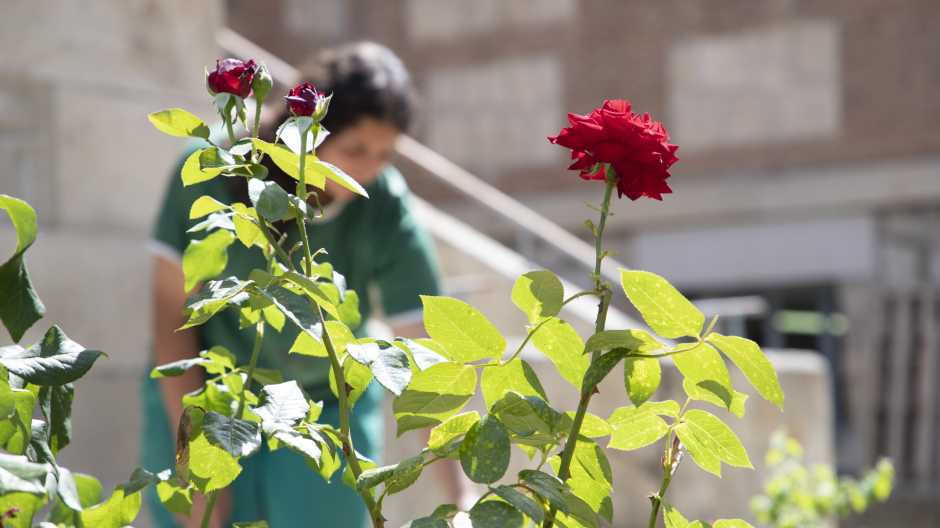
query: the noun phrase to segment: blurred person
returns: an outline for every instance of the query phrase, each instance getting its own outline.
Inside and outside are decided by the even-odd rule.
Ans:
[[[316,189],[324,214],[306,227],[312,250],[323,248],[328,252],[318,260],[330,262],[359,296],[362,323],[353,333],[362,338],[372,308],[367,289],[372,284],[381,292],[382,308],[396,336],[413,338],[424,337],[421,295],[440,295],[439,278],[432,241],[412,215],[407,186],[401,174],[389,164],[397,136],[409,129],[414,109],[413,87],[404,65],[390,49],[373,43],[358,43],[323,52],[302,71],[303,81],[334,97],[322,125],[332,133],[316,151],[317,158],[339,167],[369,191],[367,200],[327,179],[325,190]],[[190,207],[199,196],[208,195],[226,204],[240,201],[250,207],[246,179],[220,177],[184,188],[179,175],[183,160],[203,145],[193,144],[177,166],[159,214],[151,246],[155,254],[153,292],[155,365],[196,357],[201,350],[224,345],[242,364],[248,364],[255,335],[255,326],[240,330],[238,310],[226,309],[201,326],[176,332],[187,320],[180,312],[187,297],[202,288],[185,293],[181,257],[191,239],[202,238],[207,232],[186,233],[199,220],[189,220]],[[277,528],[309,526],[314,515],[317,525],[354,527],[369,524],[362,498],[341,482],[342,468],[327,482],[306,464],[303,456],[286,448],[269,452],[266,443],[258,455],[238,461],[244,470],[218,500],[212,518],[212,527],[264,519]],[[145,423],[142,456],[145,469],[159,471],[174,466],[176,427],[183,411],[182,396],[204,386],[204,372],[197,366],[180,377],[145,381],[143,392]],[[329,387],[330,360],[287,353],[300,331],[288,321],[280,333],[267,326],[257,367],[280,370],[286,379],[296,379],[314,402],[323,400],[325,406],[318,422],[339,426],[338,404]],[[349,415],[356,450],[378,463],[383,440],[382,387],[372,382]],[[262,253],[237,241],[228,248],[228,264],[221,277],[234,275],[245,280],[252,269],[266,267]],[[147,499],[157,527],[199,526],[206,504],[199,496],[188,519],[168,513],[152,488]],[[267,156],[268,178],[293,193],[297,182],[278,169]],[[282,107],[277,118],[262,124],[261,138],[273,143],[276,129],[289,115]],[[299,237],[295,223],[276,225],[290,235],[284,247],[292,247]],[[451,495],[460,500],[459,478],[446,478]],[[303,251],[291,255],[299,269]],[[451,477],[457,477],[457,469],[450,468]],[[280,105],[272,96],[269,105]]]

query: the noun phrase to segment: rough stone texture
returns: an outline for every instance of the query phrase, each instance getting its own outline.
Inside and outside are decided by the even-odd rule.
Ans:
[[[670,131],[672,139],[687,152],[725,147],[732,148],[764,143],[774,144],[835,136],[840,128],[842,102],[838,27],[830,20],[782,23],[738,33],[694,38],[676,43],[669,55],[669,121],[673,126]]]
[[[405,24],[408,37],[416,41],[447,40],[462,36],[477,34],[491,34],[499,30],[516,30],[562,22],[576,14],[578,9],[579,0],[406,0],[405,6],[406,20]]]
[[[191,2],[180,0],[95,0],[80,3],[44,0],[30,3],[4,3],[0,9],[0,53],[4,66],[0,79],[0,192],[25,199],[36,209],[40,222],[39,237],[25,257],[37,291],[47,308],[47,316],[28,331],[21,344],[33,344],[53,323],[84,347],[106,351],[87,377],[76,383],[73,443],[61,453],[60,462],[71,469],[99,477],[108,496],[113,486],[126,481],[137,465],[140,428],[139,383],[149,359],[151,260],[144,247],[183,139],[163,135],[148,122],[146,114],[166,108],[184,107],[205,119],[212,119],[211,101],[204,89],[203,69],[220,57],[213,36],[222,19],[221,1]],[[4,214],[0,217],[0,254],[7,255],[15,245],[15,232]],[[143,514],[134,522],[137,527],[150,527],[149,518]],[[9,336],[3,330],[0,345],[9,345]]]
[[[746,502],[762,490],[762,482],[769,474],[763,463],[763,455],[768,447],[769,433],[783,426],[804,445],[806,463],[834,463],[833,410],[828,396],[831,390],[829,366],[814,352],[786,350],[767,353],[775,365],[786,398],[783,411],[760,397],[736,367],[729,365],[735,390],[748,395],[746,415],[741,419],[710,404],[693,403],[689,408],[700,408],[718,416],[734,431],[746,449],[755,469],[737,468],[723,464],[721,479],[701,469],[686,455],[666,498],[689,519],[715,520],[721,518],[742,518],[754,523]],[[647,495],[658,490],[661,482],[660,457],[664,446],[658,443],[630,452],[605,448],[614,474],[614,492],[611,496],[614,510],[614,527],[638,528],[647,526],[650,507]],[[449,501],[435,481],[430,469],[415,485],[386,502],[383,512],[393,527],[415,518],[429,514],[437,504]],[[528,348],[522,356],[536,371],[553,407],[564,412],[576,410],[579,391],[558,375],[554,365]],[[600,394],[592,399],[589,412],[606,419],[618,408],[631,405],[623,386],[622,367],[617,367],[599,387]],[[414,455],[426,444],[428,434],[423,431],[408,432],[396,441],[394,427],[388,427],[386,435],[386,460],[395,460]],[[684,403],[685,395],[681,387],[682,377],[671,363],[663,363],[663,381],[652,401],[674,399]],[[509,482],[519,470],[533,467],[520,449],[513,448],[511,465],[504,478]],[[474,410],[485,412],[485,406],[479,388],[463,412]],[[597,443],[606,448],[609,438],[599,438]]]
[[[564,125],[562,103],[562,72],[559,62],[552,55],[510,58],[480,66],[440,69],[430,74],[426,86],[428,121],[427,126],[429,146],[462,166],[470,168],[491,181],[503,171],[513,168],[550,165],[553,161],[563,162],[562,153],[544,138],[558,131]]]

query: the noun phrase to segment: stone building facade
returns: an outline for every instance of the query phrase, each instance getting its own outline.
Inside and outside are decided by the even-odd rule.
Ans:
[[[839,466],[854,472],[884,454],[895,457],[903,486],[934,494],[940,487],[937,404],[938,309],[935,285],[940,281],[940,248],[935,224],[940,204],[940,4],[932,0],[715,1],[705,2],[614,0],[275,0],[264,4],[235,0],[228,3],[229,26],[295,65],[324,45],[359,39],[373,39],[394,48],[411,70],[423,97],[423,120],[414,135],[431,147],[570,230],[585,236],[583,201],[598,202],[598,189],[564,170],[567,153],[543,140],[565,126],[565,112],[587,113],[607,99],[623,98],[661,122],[680,148],[670,183],[676,191],[662,202],[618,203],[608,224],[611,242],[628,265],[662,274],[693,297],[712,298],[759,295],[767,304],[761,312],[742,315],[738,331],[771,346],[820,349],[835,367]],[[466,201],[433,179],[415,171],[407,174],[416,193],[502,240],[516,244],[516,230]]]

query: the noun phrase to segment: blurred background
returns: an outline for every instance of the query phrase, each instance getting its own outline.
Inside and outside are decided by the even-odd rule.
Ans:
[[[280,80],[322,47],[366,39],[386,44],[404,59],[422,96],[420,124],[399,146],[397,165],[406,176],[438,245],[448,293],[478,306],[507,336],[524,336],[524,318],[508,299],[515,276],[530,269],[551,268],[572,284],[584,283],[593,254],[583,222],[601,198],[602,186],[565,170],[569,152],[545,140],[566,125],[565,112],[586,114],[608,99],[625,99],[663,124],[680,150],[665,200],[616,201],[604,239],[625,266],[661,274],[697,303],[707,316],[720,315],[719,331],[751,338],[772,351],[788,399],[783,411],[752,397],[746,419],[732,423],[758,470],[728,469],[722,481],[688,464],[674,503],[690,518],[750,517],[746,504],[766,474],[761,458],[772,430],[782,423],[807,447],[807,460],[834,463],[841,472],[854,474],[886,454],[897,463],[899,487],[891,501],[844,526],[937,526],[940,522],[940,426],[937,388],[940,315],[940,4],[934,0],[709,0],[704,2],[615,0],[121,0],[45,1],[0,3],[0,192],[27,200],[40,215],[40,237],[28,256],[30,272],[49,313],[22,341],[32,343],[53,323],[78,343],[110,354],[76,385],[74,445],[61,454],[64,466],[100,476],[106,488],[126,480],[136,466],[141,417],[136,393],[148,366],[150,259],[144,248],[181,142],[155,131],[145,114],[178,106],[211,120],[212,106],[203,86],[203,68],[226,56],[263,59]],[[646,526],[646,494],[658,486],[658,452],[649,449],[610,455],[623,486],[614,485],[615,526]],[[428,500],[435,492],[431,474],[399,501]],[[613,384],[605,392],[602,415],[629,403]],[[567,317],[586,338],[594,316],[581,310]],[[569,388],[545,370],[543,384],[563,402]],[[0,248],[15,248],[15,233],[5,217],[0,222]],[[682,392],[668,374],[658,398]],[[418,449],[389,446],[391,459]],[[392,524],[415,516],[413,502]],[[635,316],[624,301],[619,318]]]

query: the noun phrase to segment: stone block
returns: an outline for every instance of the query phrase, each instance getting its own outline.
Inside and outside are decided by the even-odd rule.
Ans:
[[[409,38],[416,41],[441,40],[448,40],[474,34],[483,34],[501,30],[518,30],[566,22],[577,15],[580,0],[408,0],[405,6],[406,32]]]
[[[565,123],[562,108],[562,67],[558,58],[548,55],[511,58],[474,66],[437,69],[429,73],[424,84],[428,111],[426,140],[429,146],[454,162],[493,182],[498,172],[513,168],[546,166],[561,161],[564,152],[548,142],[545,138],[558,132]]]
[[[732,34],[692,38],[674,45],[668,59],[669,120],[667,129],[685,151],[735,147],[757,144],[775,144],[835,136],[839,132],[841,121],[840,37],[837,25],[824,19],[795,22],[785,22]]]

